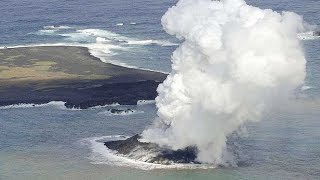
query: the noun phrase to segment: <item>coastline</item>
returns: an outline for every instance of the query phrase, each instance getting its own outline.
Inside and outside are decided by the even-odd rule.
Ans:
[[[98,58],[90,54],[88,47],[70,46],[31,46],[29,47],[6,48],[0,49],[0,106],[6,106],[16,104],[44,104],[53,101],[64,101],[67,108],[77,108],[84,109],[96,106],[101,106],[114,103],[118,103],[122,105],[136,105],[138,100],[153,100],[157,95],[156,88],[165,79],[167,75],[162,73],[137,69],[128,68],[103,62]]]
[[[116,66],[118,66],[130,69],[140,70],[154,72],[160,73],[168,75],[170,72],[163,71],[144,68],[134,66],[121,63],[117,63],[105,61],[103,61],[103,59],[97,55],[95,55],[92,52],[93,49],[91,49],[90,44],[72,43],[45,43],[41,44],[34,44],[16,45],[4,46],[0,46],[0,51],[4,49],[11,49],[24,48],[43,47],[71,47],[86,48],[90,56],[94,57],[92,58],[96,58],[100,61],[104,63],[110,64]]]

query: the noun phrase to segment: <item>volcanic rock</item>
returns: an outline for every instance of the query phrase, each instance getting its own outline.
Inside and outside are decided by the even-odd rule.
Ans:
[[[162,164],[184,163],[183,164],[189,163],[193,163],[200,164],[196,159],[198,150],[195,146],[190,146],[183,149],[173,150],[168,147],[162,147],[157,144],[153,143],[141,142],[138,140],[142,137],[138,134],[124,140],[111,141],[103,143],[108,149],[115,150],[119,154],[135,159],[140,160],[151,163]],[[150,156],[147,155],[150,154]]]

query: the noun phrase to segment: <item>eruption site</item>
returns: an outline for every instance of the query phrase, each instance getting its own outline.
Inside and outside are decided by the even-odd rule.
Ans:
[[[218,165],[235,164],[233,154],[227,150],[227,138],[248,122],[259,121],[268,108],[289,98],[297,87],[301,86],[304,82],[306,61],[297,33],[304,31],[303,20],[298,14],[290,12],[279,13],[269,9],[261,9],[246,4],[245,0],[223,0],[219,1],[205,0],[179,0],[177,4],[168,10],[162,18],[162,24],[166,32],[179,38],[183,43],[172,54],[172,71],[164,82],[158,88],[158,95],[156,99],[157,117],[153,125],[142,132],[141,136],[135,136],[128,140],[106,143],[106,146],[132,158],[147,162],[162,163],[197,163]]]

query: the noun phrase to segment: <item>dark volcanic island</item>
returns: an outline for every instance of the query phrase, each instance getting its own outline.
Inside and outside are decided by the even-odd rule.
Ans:
[[[85,47],[56,46],[54,47],[34,47],[8,48],[0,50],[0,106],[25,103],[38,104],[47,103],[51,101],[64,101],[67,108],[79,108],[83,109],[95,106],[116,103],[123,105],[135,105],[138,100],[153,100],[157,95],[156,90],[157,86],[166,78],[166,74],[155,72],[128,68],[101,62],[99,59],[91,55]]]
[[[136,135],[124,140],[121,140],[105,142],[104,145],[110,149],[116,151],[118,154],[123,155],[129,158],[138,160],[151,163],[161,164],[165,164],[167,165],[175,163],[188,164],[186,163],[200,164],[196,160],[197,155],[198,151],[196,147],[192,146],[188,147],[184,149],[173,150],[169,148],[164,147],[160,147],[159,145],[152,143],[147,143],[138,141],[141,138],[139,134]]]

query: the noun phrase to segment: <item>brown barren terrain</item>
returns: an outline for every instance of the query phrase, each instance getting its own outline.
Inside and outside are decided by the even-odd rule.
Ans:
[[[156,95],[156,89],[159,83],[165,79],[166,75],[161,73],[135,69],[132,69],[101,62],[99,59],[89,54],[88,49],[84,47],[60,46],[27,47],[0,49],[0,105],[6,105],[24,103],[46,103],[52,101],[64,101],[68,107],[86,108],[97,105],[103,105],[116,102],[123,104],[134,104],[137,100],[144,99],[154,99]]]

